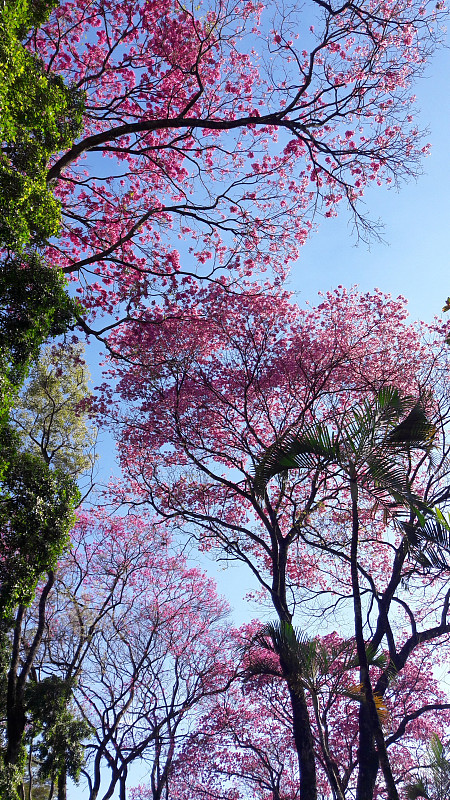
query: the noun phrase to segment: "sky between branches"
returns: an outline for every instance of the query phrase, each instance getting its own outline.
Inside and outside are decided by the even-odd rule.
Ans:
[[[418,121],[420,127],[430,129],[426,140],[432,144],[431,154],[423,162],[423,175],[397,191],[374,187],[367,189],[364,200],[369,217],[382,223],[381,235],[384,241],[373,241],[369,246],[365,242],[358,243],[342,207],[338,218],[322,220],[301,250],[299,259],[292,267],[287,286],[293,291],[300,306],[316,304],[318,291],[325,292],[340,285],[348,287],[357,283],[362,291],[370,291],[376,287],[395,296],[400,294],[407,298],[412,318],[428,321],[436,314],[440,314],[446,298],[450,293],[450,271],[448,267],[450,247],[450,153],[449,149],[450,119],[450,95],[448,83],[450,64],[450,49],[440,49],[416,86],[417,103],[421,111]],[[233,606],[232,616],[234,624],[240,624],[256,615],[256,607],[243,602],[242,595],[253,588],[247,572],[243,567],[223,569],[208,560],[201,563],[218,583],[219,590]],[[98,482],[105,483],[110,475],[119,471],[113,457],[113,441],[102,431],[99,444],[100,464]],[[86,353],[92,376],[92,386],[100,382],[99,347],[92,343]],[[69,800],[83,800],[83,788],[72,786],[69,791]],[[145,777],[139,773],[136,777],[136,782]]]
[[[448,46],[437,53],[416,85],[417,105],[421,112],[418,118],[419,127],[430,129],[426,140],[432,144],[431,153],[423,162],[423,175],[401,188],[399,192],[385,188],[369,187],[365,194],[364,200],[369,217],[384,224],[384,228],[381,232],[384,242],[373,242],[369,249],[365,243],[355,246],[355,238],[342,210],[337,218],[324,220],[302,249],[297,263],[293,266],[288,284],[293,291],[298,292],[297,299],[301,306],[307,301],[315,305],[318,291],[326,291],[340,284],[346,287],[357,283],[362,291],[369,291],[376,287],[395,296],[401,294],[407,298],[411,315],[414,319],[430,320],[436,314],[440,314],[445,300],[450,293],[450,187],[450,93],[448,79],[450,64],[450,53]]]
[[[347,287],[357,284],[362,292],[378,288],[385,292],[406,297],[412,318],[430,321],[434,315],[441,315],[444,302],[450,292],[450,151],[448,143],[450,136],[450,94],[447,75],[450,68],[450,49],[442,48],[436,54],[415,87],[420,114],[418,118],[419,128],[430,130],[425,140],[432,144],[431,153],[423,162],[423,174],[398,190],[369,186],[364,195],[365,209],[370,219],[381,224],[380,233],[382,239],[359,243],[343,206],[337,218],[317,220],[317,227],[301,250],[298,261],[292,265],[287,284],[300,306],[318,304],[318,293],[334,289],[339,285]],[[250,608],[242,601],[243,587],[252,588],[247,571],[240,567],[224,569],[208,559],[206,566],[233,607],[233,620],[239,625],[257,612],[256,605]],[[100,456],[98,481],[105,484],[111,475],[120,472],[114,457],[114,443],[106,431],[101,431],[98,451]],[[92,376],[92,387],[101,382],[102,371],[99,365],[101,349],[94,341],[87,348],[86,355]]]

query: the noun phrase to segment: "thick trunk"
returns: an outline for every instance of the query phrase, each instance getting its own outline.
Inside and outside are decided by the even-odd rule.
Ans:
[[[18,765],[23,754],[23,737],[26,721],[25,713],[21,702],[9,705],[7,715],[8,743],[6,757],[7,763],[15,766]]]
[[[372,725],[370,720],[367,706],[361,703],[359,713],[359,738],[358,761],[359,769],[358,776],[356,797],[360,800],[373,800],[375,786],[379,765],[379,761],[375,746]]]

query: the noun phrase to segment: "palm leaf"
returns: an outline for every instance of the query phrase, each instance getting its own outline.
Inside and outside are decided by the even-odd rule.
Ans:
[[[418,562],[427,569],[438,569],[444,571],[450,571],[450,526],[439,510],[435,510],[434,514],[425,519],[418,520],[414,523],[406,522],[400,524],[405,535],[411,553]]]
[[[283,473],[291,469],[299,469],[307,471],[336,461],[339,457],[339,449],[332,434],[326,426],[318,425],[306,430],[301,434],[290,431],[282,437],[265,451],[255,469],[254,478],[254,488],[257,495],[262,496],[269,480],[278,474]]]
[[[294,628],[290,623],[283,621],[266,624],[252,639],[252,644],[256,644],[280,656],[290,674],[299,680],[303,679],[307,680],[315,677],[318,669],[320,644],[314,639],[310,639],[299,630]],[[257,661],[257,671],[260,672],[259,665]]]
[[[376,666],[383,671],[387,665],[387,659],[385,653],[382,651],[375,649],[370,642],[366,647],[366,654],[367,664],[370,666]],[[347,670],[353,669],[359,667],[360,663],[353,643],[352,645],[353,651],[350,658],[347,660],[344,668]]]
[[[263,496],[267,484],[272,477],[293,469],[306,471],[324,467],[333,463],[343,467],[350,461],[354,463],[366,462],[374,485],[379,491],[392,493],[399,504],[408,504],[410,497],[410,491],[405,472],[397,461],[399,449],[407,451],[413,447],[429,451],[433,444],[437,429],[427,418],[421,401],[408,396],[401,396],[398,390],[392,387],[383,387],[373,401],[366,400],[352,410],[337,436],[327,426],[319,424],[301,431],[290,430],[283,435],[265,451],[255,468],[254,477],[254,488],[257,495]]]
[[[436,733],[432,734],[428,749],[433,762],[436,764],[440,764],[441,762],[445,761],[444,754],[444,747],[441,741]]]
[[[432,446],[437,432],[436,426],[428,420],[420,400],[413,407],[405,419],[394,428],[390,433],[388,437],[389,442],[393,444],[414,446],[428,448]]]

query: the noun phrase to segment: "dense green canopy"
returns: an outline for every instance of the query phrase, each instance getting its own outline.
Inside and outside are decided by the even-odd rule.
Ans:
[[[82,94],[65,85],[59,76],[45,72],[40,62],[24,46],[23,42],[28,31],[42,22],[55,3],[51,1],[35,2],[31,0],[4,0],[0,16],[0,123],[1,145],[0,168],[0,244],[18,249],[32,242],[40,242],[57,234],[60,220],[60,204],[46,184],[47,162],[52,155],[70,144],[81,128],[83,103]]]

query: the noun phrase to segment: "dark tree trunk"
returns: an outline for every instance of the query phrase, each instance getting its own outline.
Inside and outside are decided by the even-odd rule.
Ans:
[[[300,794],[301,800],[317,800],[317,789],[314,748],[313,740],[308,710],[304,691],[302,687],[289,685],[289,690],[292,707],[293,717],[293,734],[298,757],[300,772]]]
[[[365,704],[361,704],[359,711],[359,738],[358,761],[359,768],[356,797],[360,800],[373,800],[376,779],[379,767],[379,761],[377,752],[375,746],[371,721],[369,715],[369,710]]]
[[[57,800],[67,800],[67,771],[65,765],[61,770],[58,779],[58,789]]]
[[[357,556],[359,539],[358,489],[354,468],[351,468],[351,474],[350,486],[352,502],[351,572],[355,627],[355,636],[363,696],[360,713],[359,752],[359,757],[367,767],[371,766],[371,770],[363,769],[364,780],[361,776],[361,760],[359,766],[356,800],[373,800],[373,792],[374,788],[371,781],[376,779],[375,767],[373,753],[375,741],[377,762],[381,766],[386,785],[388,800],[399,800],[398,792],[396,787],[387,753],[386,746],[374,699],[370,676],[363,630],[363,621],[358,569],[358,560]],[[369,775],[371,780],[365,782]]]
[[[301,800],[317,800],[317,785],[315,761],[314,742],[304,688],[300,682],[297,674],[293,675],[290,666],[284,659],[282,653],[278,653],[283,676],[286,680],[289,690],[292,708],[293,720],[293,734],[298,758],[300,774],[300,792]],[[272,558],[273,567],[272,584],[272,599],[280,621],[285,623],[292,624],[292,616],[288,610],[286,598],[286,568],[289,543],[279,535],[278,537],[274,536]]]
[[[7,697],[7,707],[6,711],[7,723],[7,738],[6,763],[14,766],[18,764],[22,754],[23,736],[26,722],[25,711],[23,703],[23,691],[18,679],[20,649],[22,634],[22,625],[24,613],[24,606],[19,606],[16,617],[14,629],[12,652],[10,666],[8,674]]]

